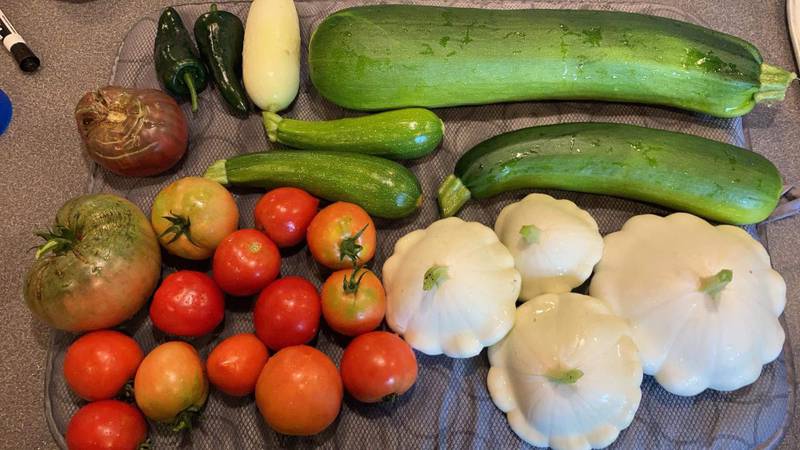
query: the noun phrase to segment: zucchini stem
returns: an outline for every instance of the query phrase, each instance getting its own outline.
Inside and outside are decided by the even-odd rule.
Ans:
[[[438,200],[440,209],[442,216],[447,217],[455,215],[471,197],[471,193],[461,180],[452,173],[443,181],[438,190]]]
[[[185,71],[183,75],[183,79],[189,91],[191,100],[191,111],[195,113],[198,109],[197,93],[194,85],[194,81],[192,75],[189,71]]]
[[[761,65],[761,73],[759,79],[760,83],[760,87],[754,98],[756,102],[773,101],[780,101],[784,100],[787,89],[791,82],[797,78],[796,74],[765,63]]]
[[[263,125],[264,125],[268,137],[271,142],[278,142],[278,130],[280,123],[284,120],[281,116],[273,112],[268,111],[264,111],[262,114]]]
[[[229,182],[226,168],[227,160],[218,160],[209,167],[204,174],[204,178],[210,179],[219,183],[224,186],[228,186]]]

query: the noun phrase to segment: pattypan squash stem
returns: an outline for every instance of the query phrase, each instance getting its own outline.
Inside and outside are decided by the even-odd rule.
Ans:
[[[546,375],[549,381],[559,384],[573,384],[577,382],[584,374],[581,370],[577,369],[571,369],[567,370],[559,369],[552,371]]]
[[[448,267],[446,266],[433,265],[428,269],[424,275],[423,282],[423,290],[428,291],[438,287],[445,281],[449,278],[448,275]]]
[[[539,228],[531,224],[522,226],[519,232],[525,241],[529,245],[538,243],[540,238],[541,232]]]
[[[727,269],[721,270],[715,275],[701,279],[700,291],[709,295],[712,299],[717,300],[722,291],[732,280],[733,275],[731,270]]]

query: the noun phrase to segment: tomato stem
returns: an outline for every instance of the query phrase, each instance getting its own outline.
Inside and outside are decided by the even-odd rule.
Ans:
[[[76,232],[62,225],[56,225],[56,227],[45,232],[34,233],[46,241],[46,242],[37,248],[35,258],[38,259],[50,252],[54,254],[59,255],[71,250],[78,240]]]
[[[340,250],[340,261],[344,261],[345,258],[350,258],[354,265],[356,265],[363,246],[357,243],[358,240],[369,225],[365,224],[361,230],[353,236],[343,239],[340,245],[339,252]]]
[[[195,406],[191,406],[178,414],[173,422],[172,432],[179,432],[183,430],[191,430],[194,424],[195,424],[201,413],[201,408]]]
[[[172,212],[166,216],[162,217],[172,223],[172,225],[166,229],[159,235],[159,239],[165,238],[168,234],[174,234],[172,238],[166,244],[168,245],[173,243],[178,240],[181,236],[185,236],[193,245],[198,246],[191,236],[191,223],[189,218],[177,215]]]
[[[348,277],[346,274],[343,279],[343,291],[348,294],[357,294],[360,284],[363,278],[367,273],[365,269],[357,279],[358,272],[363,270],[363,268],[355,265],[352,274]]]

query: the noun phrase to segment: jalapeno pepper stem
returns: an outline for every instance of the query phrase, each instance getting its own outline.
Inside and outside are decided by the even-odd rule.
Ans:
[[[191,73],[188,71],[184,71],[183,79],[189,91],[191,100],[191,111],[195,113],[198,109],[198,105],[196,89],[194,85],[194,80]]]

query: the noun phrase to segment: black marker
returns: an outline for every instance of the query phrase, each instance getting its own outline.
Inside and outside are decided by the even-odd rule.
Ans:
[[[21,70],[28,72],[32,72],[38,69],[40,65],[40,59],[32,52],[23,39],[17,32],[3,12],[0,9],[0,39],[5,47],[14,57],[18,63]]]

